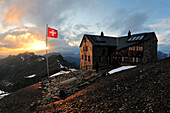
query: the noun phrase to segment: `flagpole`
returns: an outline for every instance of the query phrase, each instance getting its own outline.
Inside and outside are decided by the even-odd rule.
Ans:
[[[46,24],[46,60],[47,72],[48,78],[49,76],[49,72],[48,59],[48,54],[47,56],[48,50],[48,42],[47,44],[48,40],[48,37],[47,39],[48,36],[47,37],[48,34],[48,24]]]

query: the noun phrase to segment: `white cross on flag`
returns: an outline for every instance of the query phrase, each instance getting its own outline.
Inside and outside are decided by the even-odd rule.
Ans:
[[[48,27],[48,37],[54,38],[58,38],[58,31],[52,28]]]

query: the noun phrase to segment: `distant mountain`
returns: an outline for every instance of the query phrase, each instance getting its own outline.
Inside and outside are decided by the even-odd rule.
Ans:
[[[0,59],[2,59],[6,57],[7,56],[1,55],[0,54]]]
[[[40,80],[44,77],[47,77],[46,64],[46,60],[44,56],[36,55],[33,53],[24,52],[26,53],[22,53],[15,56],[11,56],[11,55],[5,58],[0,60],[0,88],[1,90],[3,86],[13,85],[13,87],[10,87],[14,90],[27,86],[39,81]],[[64,58],[60,55],[50,55],[48,59],[49,59],[49,67],[50,75],[55,73],[61,70],[65,67],[75,68],[79,67],[74,63],[70,63],[63,59]],[[30,79],[26,78],[27,76],[31,76],[29,75],[34,75],[36,76]]]
[[[61,56],[66,57],[66,56],[69,57],[67,56],[72,57],[80,58],[80,53],[75,53],[69,52],[65,52],[61,54],[63,55]]]
[[[57,52],[54,52],[50,53],[43,55],[44,57],[48,56],[49,57],[53,55],[60,55],[62,54]]]
[[[47,55],[48,57],[54,55],[62,55],[64,59],[68,62],[72,63],[76,63],[78,65],[77,69],[79,67],[80,63],[80,54],[78,53],[79,54],[75,54],[71,52],[61,53],[63,54],[56,52],[51,52],[53,53],[49,53],[46,55],[47,54],[43,55],[46,57]]]
[[[75,62],[79,67],[80,65],[80,58],[76,57],[65,56],[64,59],[69,62]]]
[[[169,55],[160,51],[158,51],[157,54],[157,59],[160,60],[165,58],[169,56]]]

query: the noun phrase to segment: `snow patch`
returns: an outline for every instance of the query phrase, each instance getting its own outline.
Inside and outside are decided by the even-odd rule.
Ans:
[[[23,62],[25,59],[22,55],[21,58]]]
[[[78,71],[75,69],[69,69],[72,71],[61,71],[50,76],[51,77],[53,77],[64,74],[67,74],[74,71]]]
[[[111,74],[125,70],[137,67],[135,66],[121,66],[121,67],[114,69],[108,72],[110,74]]]
[[[56,73],[50,76],[51,77],[53,77],[63,74],[62,72],[57,72],[59,73]]]
[[[0,90],[0,95],[6,92]]]
[[[38,61],[42,61],[46,59],[42,57],[38,59]]]
[[[53,77],[64,74],[67,74],[73,71],[61,71],[59,72],[54,74],[50,76],[50,78]],[[73,70],[75,70],[74,68]]]
[[[62,65],[58,59],[57,60],[58,64],[59,62],[60,68],[67,68],[67,67]]]
[[[35,74],[32,75],[24,77],[25,78],[32,78],[36,76]]]
[[[59,62],[60,68],[64,68],[63,64],[62,66],[61,63],[60,64]]]
[[[5,92],[0,90],[0,99],[1,99],[5,96],[9,95],[10,93]]]
[[[60,71],[61,73],[66,74],[70,73],[70,71]]]
[[[75,71],[79,71],[75,69],[68,69],[73,72]]]

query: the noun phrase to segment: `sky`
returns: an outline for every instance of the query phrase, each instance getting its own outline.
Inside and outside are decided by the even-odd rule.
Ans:
[[[100,35],[101,31],[103,31],[105,36],[123,36],[127,35],[128,31],[131,30],[132,34],[138,33],[149,32],[155,32],[157,36],[158,40],[158,50],[166,53],[170,52],[170,0],[106,0],[0,0],[0,55],[15,55],[19,53],[26,52],[34,52],[37,54],[45,54],[46,44],[46,23],[49,27],[57,29],[59,33],[59,37],[56,39],[52,38],[48,38],[48,52],[56,52],[65,53],[70,52],[74,54],[79,54],[79,45],[82,38],[84,34]]]

